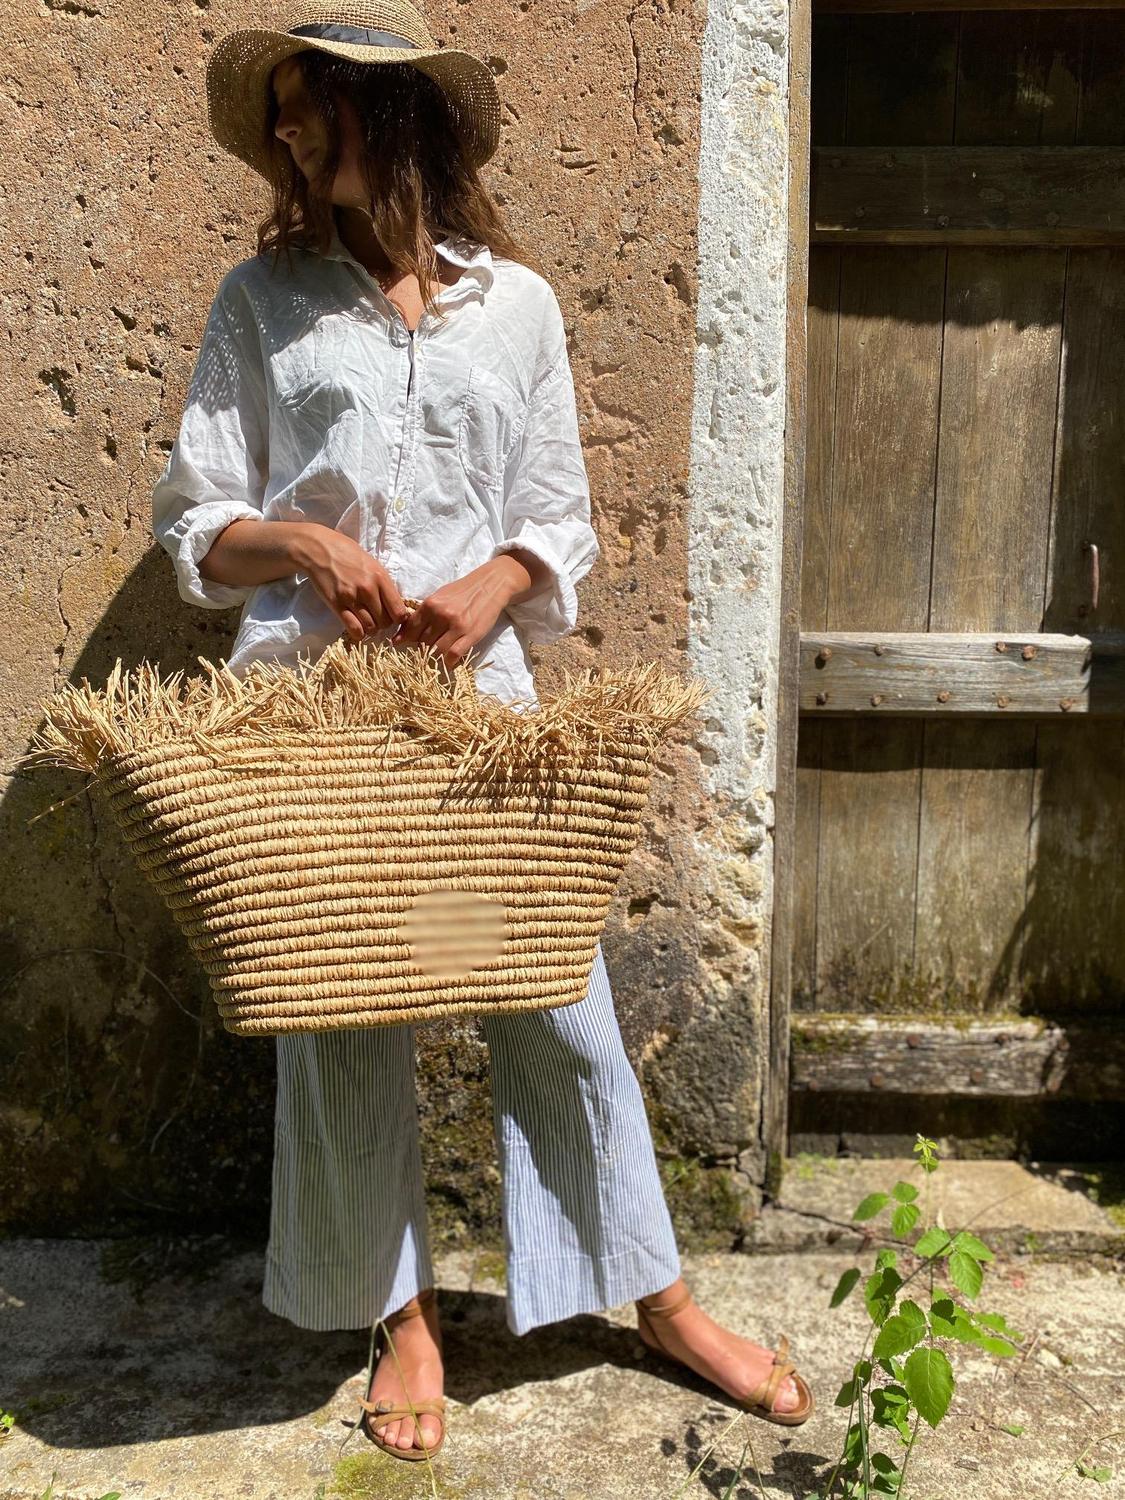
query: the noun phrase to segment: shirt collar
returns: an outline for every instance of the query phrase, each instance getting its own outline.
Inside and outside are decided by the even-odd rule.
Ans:
[[[476,280],[482,292],[486,292],[495,279],[494,262],[488,245],[478,245],[455,236],[450,236],[435,243],[435,247],[449,260],[463,269],[466,274],[454,287],[443,288],[443,294],[460,291],[466,276]],[[361,265],[342,240],[333,214],[332,239],[327,251],[319,252],[324,258],[344,261],[359,266]]]

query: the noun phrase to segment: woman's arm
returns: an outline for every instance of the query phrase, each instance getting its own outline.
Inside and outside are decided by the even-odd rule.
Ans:
[[[303,522],[269,521],[244,517],[230,522],[218,535],[198,564],[202,578],[233,587],[254,586],[292,575],[299,567],[296,554],[300,549],[300,534],[307,525]]]

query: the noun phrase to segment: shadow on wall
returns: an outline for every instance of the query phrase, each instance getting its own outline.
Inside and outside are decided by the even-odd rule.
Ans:
[[[7,917],[0,984],[0,1017],[5,1043],[0,1063],[2,1228],[32,1234],[119,1233],[137,1225],[264,1231],[272,1147],[274,1045],[269,1039],[236,1038],[223,1031],[202,972],[157,896],[136,867],[111,818],[77,773],[44,766],[23,769],[8,781],[0,814],[5,851],[0,897]],[[70,672],[70,681],[103,685],[118,656],[127,669],[149,658],[163,674],[195,668],[198,655],[216,660],[230,650],[237,610],[205,613],[179,603],[171,560],[154,546],[112,599]]]

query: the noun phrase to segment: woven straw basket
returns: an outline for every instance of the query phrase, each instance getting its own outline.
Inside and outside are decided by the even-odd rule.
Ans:
[[[158,890],[208,976],[226,1030],[242,1035],[269,1035],[561,1006],[583,999],[611,897],[638,836],[655,750],[668,731],[695,712],[704,690],[653,663],[570,678],[557,696],[524,711],[477,692],[470,660],[451,670],[423,648],[396,649],[379,640],[351,646],[341,636],[312,664],[253,663],[242,678],[199,657],[205,675],[162,679],[148,662],[123,674],[119,659],[103,691],[70,684],[45,705],[46,722],[22,760],[91,772],[141,869]]]

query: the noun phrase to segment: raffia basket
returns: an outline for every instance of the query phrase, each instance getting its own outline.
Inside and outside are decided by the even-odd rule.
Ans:
[[[226,1030],[242,1035],[269,1035],[568,1005],[583,998],[612,894],[638,836],[656,748],[669,731],[692,714],[705,693],[656,663],[570,678],[558,695],[524,711],[477,692],[470,660],[451,670],[427,651],[368,640],[354,647],[340,637],[312,664],[253,663],[241,677],[200,657],[204,675],[161,677],[149,662],[123,673],[119,659],[104,689],[69,685],[51,699],[24,763],[58,765],[92,773],[143,873],[155,885],[206,972]]]

